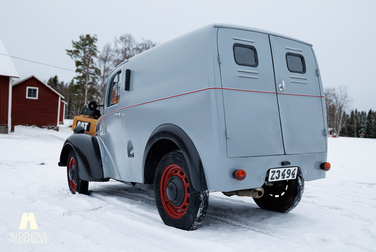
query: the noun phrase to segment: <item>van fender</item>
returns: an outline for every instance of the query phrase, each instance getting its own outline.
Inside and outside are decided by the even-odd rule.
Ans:
[[[59,166],[67,166],[67,159],[69,152],[73,149],[76,155],[78,166],[78,175],[81,180],[88,181],[105,181],[104,178],[102,164],[101,156],[99,147],[98,142],[95,136],[91,136],[86,134],[73,134],[67,138],[64,144],[61,152]]]
[[[170,141],[174,143],[174,147],[167,148],[163,155],[159,155],[160,159],[165,153],[170,151],[179,149],[183,154],[187,163],[191,178],[193,188],[197,191],[203,191],[208,189],[207,185],[203,166],[198,152],[193,142],[184,130],[177,126],[172,124],[163,124],[156,128],[151,135],[149,139],[145,148],[143,159],[143,166],[145,172],[146,166],[153,154],[149,155],[150,150],[152,150],[153,146],[157,143],[161,141],[166,140]],[[158,164],[154,162],[154,165]],[[161,153],[160,151],[157,152]]]

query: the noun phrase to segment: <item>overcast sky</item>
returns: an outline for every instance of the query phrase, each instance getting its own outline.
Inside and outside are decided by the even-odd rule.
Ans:
[[[75,70],[74,62],[66,53],[65,49],[72,49],[72,40],[76,41],[83,34],[96,34],[98,38],[98,50],[102,49],[105,43],[113,42],[114,38],[129,32],[139,41],[146,39],[161,43],[208,24],[215,23],[225,23],[249,26],[272,31],[312,43],[319,63],[324,87],[346,86],[353,101],[350,108],[361,110],[376,109],[376,63],[376,0],[290,0],[286,1],[278,0],[191,0],[187,1],[171,0],[104,0],[0,0],[0,37],[10,55],[65,68]],[[57,74],[61,81],[69,82],[76,74],[73,72],[13,59],[13,61],[21,79],[33,75],[44,81]]]

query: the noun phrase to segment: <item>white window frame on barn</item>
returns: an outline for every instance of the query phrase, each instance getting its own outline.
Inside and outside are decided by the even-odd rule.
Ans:
[[[37,101],[38,97],[39,89],[38,87],[27,87],[26,90],[26,99],[36,99]],[[29,95],[29,90],[31,89],[36,89],[36,97],[30,96]]]

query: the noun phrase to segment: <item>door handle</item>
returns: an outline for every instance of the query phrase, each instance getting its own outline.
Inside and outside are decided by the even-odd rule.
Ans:
[[[283,79],[281,84],[279,84],[279,91],[285,93],[286,92],[286,88],[284,80]]]
[[[113,116],[119,116],[120,118],[120,113],[114,113]]]

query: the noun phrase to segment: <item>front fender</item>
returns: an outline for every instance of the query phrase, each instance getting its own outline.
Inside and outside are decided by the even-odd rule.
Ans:
[[[59,166],[67,166],[67,158],[70,151],[74,150],[77,158],[76,162],[78,163],[78,175],[81,180],[90,181],[104,181],[103,170],[101,156],[100,151],[96,137],[85,134],[75,134],[68,137],[64,144],[61,152]]]

